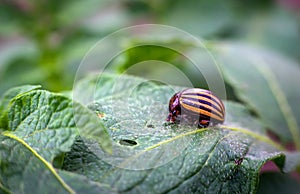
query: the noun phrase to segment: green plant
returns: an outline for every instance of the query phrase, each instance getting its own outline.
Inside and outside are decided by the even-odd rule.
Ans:
[[[300,142],[299,69],[299,42],[298,21],[296,15],[271,1],[204,1],[120,1],[76,0],[66,1],[4,0],[0,5],[0,132],[0,193],[192,193],[284,193],[299,193]],[[214,59],[204,53],[206,49],[196,50],[197,43],[166,33],[162,40],[150,33],[147,39],[139,39],[138,33],[118,42],[115,47],[125,49],[106,65],[111,74],[87,75],[71,89],[78,65],[90,48],[103,37],[120,28],[141,23],[157,23],[171,25],[208,40],[200,43],[209,50]],[[209,88],[211,81],[222,82],[224,88],[214,88],[226,104],[226,117],[223,125],[201,129],[166,122],[168,101],[173,94],[187,87]],[[248,42],[278,51],[295,59],[298,63],[275,52],[249,45]],[[98,54],[95,61],[101,65],[101,60],[107,56]],[[198,56],[196,63],[188,57]],[[104,50],[109,54],[111,43]],[[24,84],[33,84],[15,87]]]
[[[149,193],[156,192],[160,193],[171,192],[226,192],[230,193],[239,192],[252,193],[257,191],[259,172],[262,166],[269,160],[273,160],[282,171],[288,172],[296,168],[299,163],[299,152],[287,152],[284,147],[268,137],[266,131],[260,121],[252,116],[243,105],[229,101],[224,101],[227,109],[227,119],[224,125],[200,129],[166,124],[165,120],[167,103],[174,90],[181,90],[182,87],[171,87],[147,81],[137,77],[103,74],[100,78],[96,76],[89,76],[77,85],[77,90],[96,98],[85,107],[79,104],[73,106],[69,98],[58,94],[51,93],[34,86],[24,86],[8,91],[1,104],[1,166],[0,180],[2,192],[25,193],[57,192],[82,193],[131,193],[140,192]],[[105,150],[112,150],[111,154],[102,152],[97,140]],[[110,89],[117,83],[122,85],[114,90]],[[112,145],[107,135],[103,130],[109,132],[112,140]],[[108,157],[117,160],[107,160]],[[78,111],[73,112],[75,106]]]

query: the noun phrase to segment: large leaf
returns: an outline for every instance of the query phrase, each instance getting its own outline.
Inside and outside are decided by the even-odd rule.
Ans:
[[[81,176],[61,171],[58,173],[49,162],[48,162],[40,155],[21,139],[14,140],[8,137],[0,136],[0,191],[15,193],[86,193],[87,190],[90,193],[115,193],[112,189],[105,185],[101,185],[97,183],[94,183]]]
[[[297,17],[291,12],[285,9],[280,8],[276,6],[268,11],[256,13],[251,17],[247,17],[247,20],[242,23],[247,25],[242,26],[243,30],[240,32],[243,33],[242,38],[246,37],[252,43],[258,44],[271,49],[292,57],[299,59],[300,39],[300,34],[298,33],[299,21]]]
[[[262,120],[266,126],[272,130],[277,134],[285,141],[293,141],[300,149],[300,133],[299,129],[300,123],[300,103],[299,105],[300,90],[297,89],[300,75],[300,69],[299,65],[277,54],[261,49],[255,48],[241,44],[233,43],[216,44],[217,51],[216,54],[219,60],[225,75],[225,79],[230,83],[235,90],[236,94],[254,110]]]
[[[3,136],[0,136],[0,169],[1,167],[0,179],[1,183],[10,191],[14,193],[48,193],[52,192],[59,193],[68,193],[73,191],[57,174],[53,167],[33,150],[25,143],[22,146],[22,139],[19,142]],[[47,181],[47,186],[44,185]]]
[[[7,126],[6,131],[2,133],[13,138],[18,137],[27,143],[48,161],[52,161],[57,156],[65,152],[69,151],[71,146],[74,142],[75,138],[79,134],[86,137],[95,139],[102,145],[103,149],[110,151],[110,141],[109,137],[101,123],[92,112],[78,103],[73,103],[72,100],[64,96],[41,90],[35,90],[30,92],[26,92],[19,95],[12,99],[4,114],[3,114],[7,124],[2,126]]]
[[[197,129],[184,126],[166,124],[167,106],[169,98],[176,92],[184,88],[162,85],[133,77],[123,76],[103,75],[98,77],[91,77],[89,82],[88,78],[82,85],[77,87],[77,91],[85,91],[90,103],[89,107],[93,109],[109,130],[113,140],[113,151],[112,155],[103,152],[95,142],[79,138],[65,158],[63,169],[81,174],[96,182],[105,183],[123,193],[178,193],[182,192],[197,193],[214,192],[237,193],[252,193],[256,191],[258,183],[258,174],[263,164],[269,160],[273,160],[283,170],[287,165],[291,171],[297,164],[292,164],[285,158],[288,157],[281,146],[272,141],[267,137],[262,125],[258,120],[252,118],[250,113],[242,106],[234,103],[226,102],[226,121],[225,125],[201,129]],[[94,88],[94,90],[85,90],[88,88]]]

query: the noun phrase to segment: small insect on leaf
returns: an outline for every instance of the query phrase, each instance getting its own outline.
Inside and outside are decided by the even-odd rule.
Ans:
[[[177,93],[173,95],[169,102],[169,113],[167,119],[168,122],[179,122],[184,124],[195,125],[202,128],[203,127],[213,126],[220,123],[224,122],[225,113],[225,109],[223,104],[221,100],[212,93],[211,91],[198,88],[190,88],[192,89],[187,89]]]

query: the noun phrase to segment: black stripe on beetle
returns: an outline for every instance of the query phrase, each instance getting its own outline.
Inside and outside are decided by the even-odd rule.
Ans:
[[[210,92],[210,91],[202,89],[193,89],[194,91],[193,93],[188,91],[188,90],[185,92],[183,92],[181,97],[189,97],[196,98],[196,96],[200,96],[207,99],[210,99],[217,104],[218,107],[222,109],[223,113],[224,111],[224,106],[220,99],[219,99]]]
[[[183,108],[184,108],[188,111],[192,111],[196,113],[201,113],[201,111],[204,112],[209,112],[209,115],[213,116],[222,120],[223,114],[219,111],[213,105],[204,103],[201,101],[192,101],[182,98],[181,103]]]
[[[224,122],[225,113],[225,109],[223,104],[221,100],[213,94],[211,91],[198,88],[194,88],[190,89],[186,89],[173,95],[169,102],[169,113],[166,121],[173,122],[182,122],[193,125],[195,124],[200,127],[204,127],[213,126],[220,123]]]

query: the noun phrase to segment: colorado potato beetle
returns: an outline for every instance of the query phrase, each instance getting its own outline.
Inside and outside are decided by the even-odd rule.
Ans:
[[[190,88],[192,89],[187,89],[179,92],[173,95],[169,102],[169,113],[167,119],[168,122],[178,122],[187,124],[192,125],[196,125],[199,127],[204,127],[213,126],[220,123],[224,122],[225,113],[225,109],[223,104],[221,100],[212,93],[211,91],[203,89],[197,88]]]

